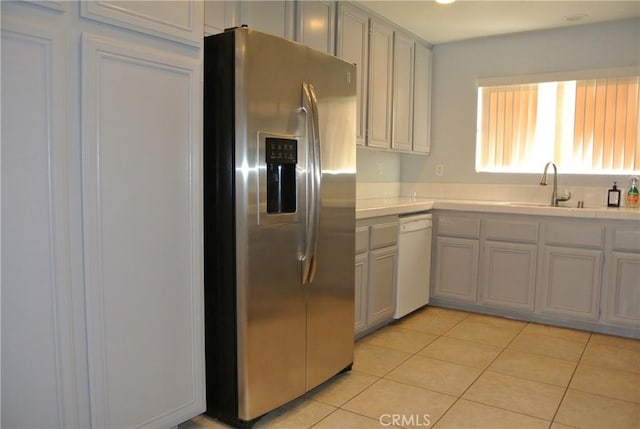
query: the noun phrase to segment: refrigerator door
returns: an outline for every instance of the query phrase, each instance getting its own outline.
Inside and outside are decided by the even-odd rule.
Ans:
[[[312,86],[317,102],[321,174],[319,225],[318,237],[307,295],[307,391],[353,364],[354,308],[355,200],[356,146],[356,69],[353,65],[309,48],[305,78]]]
[[[300,259],[303,243],[301,237],[304,230],[306,170],[305,114],[300,107],[306,48],[282,39],[245,29],[236,32],[236,139],[235,160],[238,374],[238,417],[242,420],[251,420],[305,393],[306,290],[300,280]],[[295,180],[293,202],[288,197],[270,204],[269,190],[279,189],[279,179],[272,180],[272,174],[278,174],[278,165],[285,167],[292,165],[280,162],[293,152],[295,160]]]

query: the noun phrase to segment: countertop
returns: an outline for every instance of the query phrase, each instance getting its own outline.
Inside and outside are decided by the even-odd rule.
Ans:
[[[390,197],[388,198],[362,199],[356,202],[356,219],[364,219],[389,215],[398,215],[431,210],[454,210],[472,212],[497,213],[562,217],[573,218],[587,218],[607,220],[631,220],[640,221],[640,208],[629,208],[587,207],[583,208],[567,207],[553,207],[540,203],[461,200],[429,199],[425,198],[399,197]]]

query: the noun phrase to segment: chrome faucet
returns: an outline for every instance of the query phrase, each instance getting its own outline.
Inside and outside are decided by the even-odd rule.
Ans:
[[[547,171],[550,164],[554,170],[553,190],[551,198],[551,206],[558,207],[558,202],[563,201],[567,201],[572,197],[570,192],[566,195],[559,196],[557,192],[557,168],[554,162],[548,162],[544,168],[543,174],[540,181],[540,185],[547,186]]]

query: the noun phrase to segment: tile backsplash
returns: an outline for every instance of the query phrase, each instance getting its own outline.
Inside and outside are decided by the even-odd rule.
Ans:
[[[519,202],[545,203],[550,201],[552,186],[528,185],[474,184],[415,183],[387,182],[383,183],[369,182],[359,182],[356,187],[357,199],[401,197],[412,197],[442,199]],[[561,195],[571,192],[571,199],[562,205],[577,206],[578,201],[583,201],[586,207],[603,207],[606,203],[607,188],[603,187],[571,186],[560,186],[557,192]],[[626,188],[620,192],[622,196],[626,195]]]

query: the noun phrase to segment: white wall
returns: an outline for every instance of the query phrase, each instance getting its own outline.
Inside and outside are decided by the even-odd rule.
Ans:
[[[495,174],[475,172],[475,154],[477,78],[617,67],[640,64],[640,20],[636,19],[599,24],[583,25],[561,29],[533,32],[436,45],[433,52],[432,141],[431,156],[401,155],[400,168],[400,178],[402,182],[481,183],[490,184],[537,184],[538,175],[526,174]],[[562,175],[561,169],[559,183],[565,185],[609,187],[614,179],[625,185],[628,177],[571,175]],[[436,164],[444,164],[444,175],[436,178],[435,169]]]

